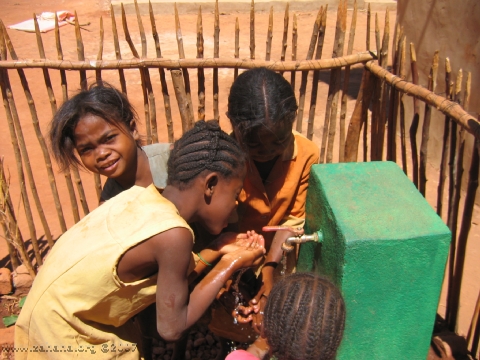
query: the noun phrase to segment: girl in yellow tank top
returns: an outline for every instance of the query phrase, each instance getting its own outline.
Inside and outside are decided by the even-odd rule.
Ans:
[[[156,323],[158,332],[166,341],[173,341],[197,321],[213,300],[223,284],[238,269],[256,265],[265,253],[263,238],[253,232],[236,237],[228,236],[202,253],[202,258],[193,274],[217,261],[219,261],[189,295],[188,286],[192,270],[193,233],[187,223],[198,222],[212,234],[219,234],[227,225],[230,214],[235,210],[237,197],[241,190],[245,173],[245,155],[233,139],[223,132],[216,123],[200,121],[175,143],[168,162],[168,182],[161,195],[153,184],[146,188],[135,186],[113,198],[81,220],[58,240],[36,278],[17,322],[15,332],[15,359],[30,359],[43,358],[62,359],[94,357],[105,359],[117,358],[138,359],[142,357],[137,346],[139,334],[131,318],[156,301]]]

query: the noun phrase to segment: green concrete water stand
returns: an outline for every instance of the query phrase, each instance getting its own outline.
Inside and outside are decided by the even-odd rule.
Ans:
[[[306,233],[312,233],[319,230],[323,232],[323,244],[304,243],[299,254],[298,271],[313,271],[329,276],[341,289],[346,301],[347,315],[344,337],[336,359],[357,359],[395,359],[422,360],[426,359],[438,304],[451,235],[449,230],[397,165],[391,162],[356,163],[313,165],[311,173],[307,201]]]

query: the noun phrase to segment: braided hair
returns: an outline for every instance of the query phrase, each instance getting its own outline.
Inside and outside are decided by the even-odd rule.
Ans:
[[[263,67],[248,70],[239,75],[232,85],[228,99],[228,116],[234,129],[239,131],[244,139],[248,139],[248,136],[256,129],[261,126],[265,126],[267,122],[274,125],[283,122],[288,122],[291,126],[295,119],[298,106],[296,100],[294,92],[289,82],[282,75]]]
[[[263,324],[264,328],[264,334],[271,349],[272,354],[279,360],[325,360],[334,359],[335,355],[343,334],[345,318],[345,305],[340,291],[328,280],[311,273],[296,273],[285,277],[275,284],[269,296],[264,312]]]
[[[193,180],[205,171],[217,172],[227,179],[240,174],[244,167],[246,160],[245,154],[233,137],[222,131],[217,122],[212,120],[208,121],[196,121],[194,127],[185,133],[180,139],[175,142],[168,161],[168,174],[167,185],[174,185],[182,190],[188,187]]]

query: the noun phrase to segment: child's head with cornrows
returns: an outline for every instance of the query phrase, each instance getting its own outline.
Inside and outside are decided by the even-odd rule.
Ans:
[[[342,338],[345,319],[345,305],[340,291],[328,280],[311,273],[296,273],[285,277],[276,283],[270,293],[264,310],[263,329],[262,336],[266,338],[269,345],[271,354],[279,360],[325,360],[334,359],[338,347]]]
[[[255,68],[240,74],[234,82],[231,88],[228,100],[228,111],[227,115],[231,122],[235,136],[243,148],[247,150],[250,158],[259,162],[269,161],[282,154],[285,149],[293,144],[292,126],[296,116],[297,104],[294,92],[289,82],[284,79],[280,74],[265,68]]]
[[[52,120],[49,134],[52,152],[61,170],[81,166],[93,172],[109,177],[116,178],[131,170],[136,158],[138,149],[141,144],[140,138],[136,126],[136,112],[124,94],[108,84],[102,82],[92,84],[87,90],[83,90],[64,103],[59,109]]]
[[[181,189],[188,188],[192,181],[198,176],[207,172],[217,172],[226,180],[235,177],[243,176],[246,157],[244,153],[235,140],[222,130],[216,121],[211,120],[209,121],[197,121],[192,129],[186,132],[180,139],[175,142],[170,154],[168,162],[168,177],[167,184],[176,186]]]
[[[228,224],[228,219],[236,207],[236,201],[241,191],[246,171],[246,157],[243,151],[234,139],[221,130],[217,122],[213,121],[197,121],[193,128],[184,134],[180,139],[175,142],[168,161],[168,170],[167,189],[171,186],[181,191],[187,191],[194,190],[195,195],[204,192],[198,206],[196,222],[202,224],[205,229],[212,234],[219,234]],[[201,206],[205,202],[206,206]]]

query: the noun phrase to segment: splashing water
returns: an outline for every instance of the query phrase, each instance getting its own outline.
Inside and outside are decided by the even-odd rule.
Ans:
[[[282,268],[279,275],[284,276],[286,271],[287,265],[287,254],[284,250],[283,252],[281,262]]]
[[[238,309],[240,305],[244,305],[244,301],[243,296],[239,288],[239,283],[242,276],[248,269],[249,268],[243,268],[245,269],[241,269],[237,272],[237,276],[235,280],[232,285],[233,290],[233,294],[235,297],[235,315],[238,315],[239,311]],[[238,323],[237,318],[238,317],[234,317],[233,323],[236,324]]]

